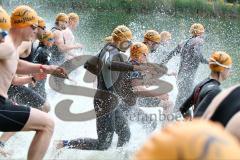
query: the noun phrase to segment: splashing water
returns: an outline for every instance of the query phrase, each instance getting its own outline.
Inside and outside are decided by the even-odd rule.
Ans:
[[[104,46],[103,38],[110,35],[113,28],[120,24],[124,24],[128,26],[132,29],[134,36],[134,41],[142,41],[144,32],[148,29],[154,29],[158,31],[166,30],[172,33],[172,41],[168,47],[169,51],[175,48],[177,44],[189,36],[188,30],[193,22],[199,22],[204,24],[206,28],[206,42],[204,46],[204,56],[208,57],[213,50],[223,50],[227,52],[233,57],[234,63],[234,72],[231,78],[224,83],[225,88],[226,87],[239,82],[238,76],[240,67],[238,63],[239,58],[238,53],[240,49],[240,42],[238,36],[240,32],[239,23],[237,20],[230,20],[214,18],[185,17],[183,16],[170,16],[158,13],[146,14],[138,14],[134,13],[130,14],[120,12],[102,11],[74,11],[79,14],[81,18],[79,27],[76,33],[76,40],[84,44],[85,49],[81,51],[77,50],[77,54],[96,54]],[[69,122],[63,121],[57,118],[54,111],[55,105],[64,99],[70,99],[74,101],[71,107],[71,112],[76,113],[84,112],[93,109],[93,98],[69,95],[62,95],[52,90],[47,83],[48,100],[52,107],[50,114],[55,120],[56,128],[52,140],[67,139],[73,139],[81,137],[97,138],[95,120],[80,122]],[[130,159],[135,150],[139,148],[149,135],[143,131],[143,127],[135,123],[130,123],[131,131],[131,139],[128,145],[123,148],[116,149],[117,137],[115,134],[113,143],[110,149],[106,151],[91,151],[71,150],[63,149],[58,151],[54,150],[51,144],[45,159],[69,159],[92,160],[108,160],[112,159],[121,160]],[[12,159],[24,159],[27,155],[27,150],[33,136],[33,132],[19,133],[15,136],[7,143],[6,148],[13,151]],[[39,2],[35,2],[32,7],[37,9],[40,16],[46,19],[48,28],[53,27],[55,14],[59,12],[69,12],[73,10],[67,8],[59,8],[57,7],[45,9]],[[85,71],[82,66],[69,75],[76,83],[66,80],[66,84],[79,85],[94,88],[94,83],[84,83],[83,78]],[[205,78],[209,72],[207,66],[201,65],[197,74],[196,83]],[[175,77],[165,77],[163,79],[170,82],[174,85],[174,89],[170,94],[170,99],[174,102],[177,94]],[[179,61],[179,57],[174,57],[168,64],[169,70],[176,71]],[[20,3],[13,1],[6,6],[9,11]],[[146,107],[145,112],[158,114],[158,108],[150,109]]]

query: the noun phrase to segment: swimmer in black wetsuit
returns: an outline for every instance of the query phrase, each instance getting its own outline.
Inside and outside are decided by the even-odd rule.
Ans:
[[[223,91],[216,96],[203,115],[203,119],[211,120],[214,121],[218,122],[224,126],[226,130],[227,130],[233,135],[240,141],[240,134],[239,130],[240,120],[240,101],[239,97],[240,93],[240,85],[237,85]]]
[[[81,138],[73,140],[64,140],[56,141],[57,148],[62,148],[62,147],[79,149],[86,150],[104,150],[108,149],[111,145],[114,133],[115,131],[118,135],[118,142],[117,147],[121,147],[129,141],[130,137],[130,131],[127,120],[118,106],[118,98],[121,97],[121,92],[117,89],[121,76],[119,71],[133,71],[133,69],[139,69],[139,66],[134,66],[130,64],[124,62],[120,51],[125,51],[131,46],[132,33],[126,26],[122,25],[114,29],[112,36],[112,42],[105,45],[97,57],[101,60],[102,64],[100,72],[96,73],[97,77],[97,91],[94,97],[94,106],[96,114],[97,120],[96,118],[97,133],[98,137],[97,139]],[[86,69],[90,70],[91,66],[90,67],[86,62],[85,67]]]
[[[174,56],[180,54],[180,65],[177,77],[177,81],[178,93],[174,109],[175,112],[179,111],[180,107],[183,103],[190,95],[192,93],[194,80],[198,67],[200,63],[208,64],[208,61],[203,57],[202,52],[202,48],[204,41],[202,34],[203,35],[205,31],[203,25],[199,24],[193,24],[190,29],[190,33],[192,34],[192,37],[184,42],[180,44],[163,59],[161,63],[166,63]]]
[[[189,116],[186,114],[190,107],[194,106],[194,117],[201,117],[209,105],[217,94],[221,91],[220,87],[220,83],[228,78],[229,74],[229,70],[232,64],[232,62],[231,58],[227,53],[223,52],[214,52],[211,56],[209,60],[209,66],[211,70],[211,73],[209,77],[200,83],[195,87],[193,92],[190,97],[186,100],[180,108],[181,113],[185,116]]]
[[[49,60],[51,52],[49,51],[49,47],[51,47],[53,45],[54,41],[53,33],[50,31],[46,31],[39,39],[39,44],[35,50],[33,51],[32,58],[33,56],[32,62],[35,63],[47,65],[51,64],[49,62]],[[46,100],[46,94],[45,87],[46,79],[42,79],[44,80],[38,81],[37,80],[35,84],[30,84],[29,87],[30,88],[35,91],[39,94]]]
[[[137,100],[137,105],[139,106],[135,106],[129,107],[129,106],[125,104],[121,104],[120,106],[126,116],[132,121],[143,124],[143,125],[146,130],[151,132],[152,131],[156,128],[157,124],[156,119],[151,119],[149,115],[150,114],[145,113],[140,107],[150,107],[155,106],[153,107],[159,106],[160,103],[163,107],[164,109],[164,111],[169,110],[169,108],[170,108],[168,104],[170,104],[168,99],[168,95],[167,94],[156,97],[138,97]],[[144,35],[144,39],[143,43],[148,47],[149,51],[150,54],[147,54],[147,57],[151,56],[151,54],[155,52],[158,47],[159,47],[161,40],[160,34],[157,31],[153,30],[147,30]],[[144,63],[147,63],[147,60],[145,56],[145,60]],[[130,59],[134,58],[130,56]],[[162,105],[163,103],[167,105]]]

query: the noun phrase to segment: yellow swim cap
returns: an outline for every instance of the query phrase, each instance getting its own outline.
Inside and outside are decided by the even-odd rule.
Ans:
[[[124,25],[120,25],[118,26],[114,29],[112,33],[112,37],[113,41],[118,42],[129,40],[133,39],[132,38],[132,33],[130,29]]]
[[[160,34],[160,36],[161,42],[165,42],[169,40],[171,40],[171,33],[167,31],[162,31]]]
[[[240,148],[237,139],[224,130],[224,128],[218,124],[211,122],[198,120],[194,120],[191,122],[180,122],[176,124],[173,124],[165,128],[161,131],[152,136],[136,154],[135,156],[135,160],[180,160],[204,160],[233,159],[240,159]]]
[[[161,38],[159,33],[157,31],[153,30],[149,30],[145,32],[144,37],[144,42],[148,41],[146,40],[158,43],[160,43]]]
[[[48,31],[44,32],[39,38],[40,43],[41,42],[48,41],[49,39],[53,39],[54,38],[54,34],[50,31]]]
[[[198,36],[205,32],[204,26],[202,24],[198,23],[194,23],[191,27],[189,32],[193,35],[196,36]]]
[[[37,26],[38,24],[38,16],[36,12],[31,8],[30,7],[25,5],[21,5],[21,6],[16,7],[12,13],[11,18],[11,24],[12,28],[18,28],[27,27],[33,25]]]
[[[225,68],[231,68],[232,62],[232,60],[230,56],[226,53],[222,51],[216,51],[215,53],[214,51],[209,59],[209,66],[212,71],[217,72],[223,72]]]
[[[1,7],[0,8],[0,29],[5,30],[9,30],[11,26],[10,19],[10,17],[6,11]]]
[[[59,13],[58,15],[57,13],[56,20],[54,21],[58,22],[59,21],[68,22],[68,16],[64,13]]]
[[[138,59],[144,54],[148,54],[149,52],[148,48],[144,43],[140,42],[137,42],[133,44],[130,49],[130,55],[131,59]]]
[[[42,17],[39,17],[38,22],[38,26],[43,29],[47,28],[46,27],[46,23]]]
[[[68,15],[69,21],[79,21],[80,17],[75,13],[69,13]]]

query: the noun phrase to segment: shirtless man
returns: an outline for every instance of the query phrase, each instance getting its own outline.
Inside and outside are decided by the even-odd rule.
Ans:
[[[63,31],[67,28],[69,20],[68,16],[64,13],[59,13],[56,17],[55,23],[55,27],[54,27],[50,30],[52,31],[54,35],[55,43],[51,49],[52,54],[51,59],[51,63],[54,64],[62,64],[65,60],[65,54],[74,49],[78,49],[82,48],[82,45],[80,44],[69,44],[65,42],[67,42],[63,33],[64,33]]]
[[[2,31],[10,29],[9,36],[5,36],[5,41],[3,37],[2,38],[0,48],[1,53],[0,58],[0,84],[3,84],[0,88],[0,104],[1,108],[0,113],[0,131],[5,132],[28,131],[37,131],[33,139],[28,152],[28,159],[43,159],[44,156],[48,148],[53,132],[54,127],[54,123],[47,113],[45,113],[36,109],[23,106],[14,105],[13,103],[8,100],[7,92],[16,73],[21,74],[39,73],[43,72],[49,74],[55,74],[59,76],[62,74],[66,75],[65,74],[64,70],[55,66],[49,66],[34,64],[19,60],[19,56],[16,50],[19,45],[24,41],[29,41],[35,36],[38,23],[37,13],[34,10],[27,6],[19,6],[12,12],[11,21],[11,30],[10,27],[10,18],[5,11],[1,8],[0,16],[3,21],[0,21],[0,27]]]

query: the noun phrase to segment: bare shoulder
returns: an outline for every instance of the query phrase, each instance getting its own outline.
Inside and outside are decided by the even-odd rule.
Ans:
[[[23,41],[19,47],[18,46],[17,51],[21,58],[22,57],[26,57],[30,54],[31,50],[32,42],[30,41]]]

